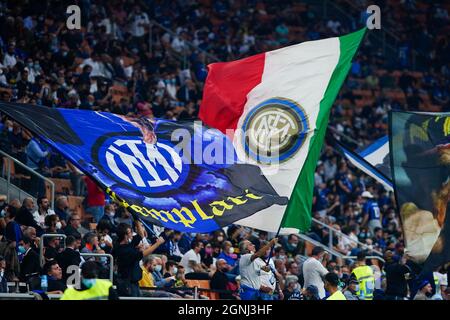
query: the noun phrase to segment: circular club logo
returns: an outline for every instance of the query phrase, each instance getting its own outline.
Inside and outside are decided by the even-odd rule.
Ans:
[[[286,161],[296,153],[304,143],[309,126],[307,117],[302,107],[294,101],[282,98],[272,98],[261,103],[251,110],[244,120],[243,129],[244,133],[243,140],[244,149],[247,155],[258,162],[264,164],[280,163]]]
[[[185,180],[189,170],[189,166],[183,162],[181,157],[171,145],[163,141],[159,141],[154,144],[146,143],[139,137],[114,136],[105,140],[98,151],[98,160],[108,175],[118,182],[143,193],[157,193],[175,189],[181,185]]]

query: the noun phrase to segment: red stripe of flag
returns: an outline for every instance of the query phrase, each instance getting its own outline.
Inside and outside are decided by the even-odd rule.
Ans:
[[[223,63],[215,63],[208,65],[208,75],[205,83],[203,97],[199,113],[199,117],[204,123],[225,133],[226,129],[236,129],[237,124],[247,100],[247,94],[261,82],[265,60],[265,54],[261,53],[244,59]]]

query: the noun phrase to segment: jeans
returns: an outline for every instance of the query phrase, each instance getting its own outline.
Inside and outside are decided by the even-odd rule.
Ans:
[[[241,300],[258,300],[260,297],[260,291],[246,286],[241,284],[240,293]]]

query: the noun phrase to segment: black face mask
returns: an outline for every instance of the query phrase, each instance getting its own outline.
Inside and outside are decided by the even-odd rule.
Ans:
[[[228,269],[227,268],[223,268],[220,270],[224,273],[228,272]]]

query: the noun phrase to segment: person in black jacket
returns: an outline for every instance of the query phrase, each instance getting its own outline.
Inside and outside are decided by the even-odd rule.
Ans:
[[[39,254],[32,248],[33,244],[33,240],[26,236],[24,236],[21,241],[20,244],[24,247],[25,251],[22,261],[20,265],[20,280],[27,282],[30,278],[38,276],[41,271],[39,256]]]
[[[31,198],[25,198],[23,201],[22,206],[19,210],[15,221],[21,225],[34,227],[39,235],[42,233],[42,229],[37,223],[34,219],[33,214],[32,215],[34,208],[34,200]]]
[[[386,263],[384,267],[384,270],[386,274],[386,283],[385,300],[403,300],[407,297],[408,291],[408,287],[407,276],[412,273],[412,272],[408,265],[405,264],[406,260],[404,257],[401,262],[393,255],[392,251],[388,250],[385,254],[385,259]]]
[[[81,262],[80,252],[77,251],[78,247],[78,243],[74,236],[68,236],[65,241],[66,247],[63,252],[62,252],[57,256],[57,260],[62,270],[62,275],[64,280],[66,280],[70,274],[67,274],[67,268],[72,265],[79,266]]]
[[[62,280],[62,271],[57,261],[55,260],[51,260],[45,264],[43,268],[45,276],[46,275],[47,275],[48,283],[47,293],[49,293],[62,294],[67,288],[67,287],[64,280]]]
[[[226,260],[222,259],[218,259],[216,262],[216,267],[217,267],[216,271],[211,279],[210,284],[210,288],[214,290],[228,290],[228,282],[229,282],[228,278],[225,273],[229,271],[226,267],[227,263]],[[219,292],[219,298],[222,299],[235,299],[235,297],[230,293],[232,292]]]
[[[142,276],[142,270],[139,265],[140,260],[144,257],[152,254],[157,247],[164,243],[164,238],[159,237],[155,243],[146,249],[143,249],[141,241],[145,233],[142,225],[139,221],[135,221],[137,234],[133,236],[133,233],[130,225],[123,223],[119,224],[117,228],[118,245],[114,247],[113,254],[117,263],[118,270],[117,287],[119,295],[138,297],[140,296],[139,286],[138,283]]]

